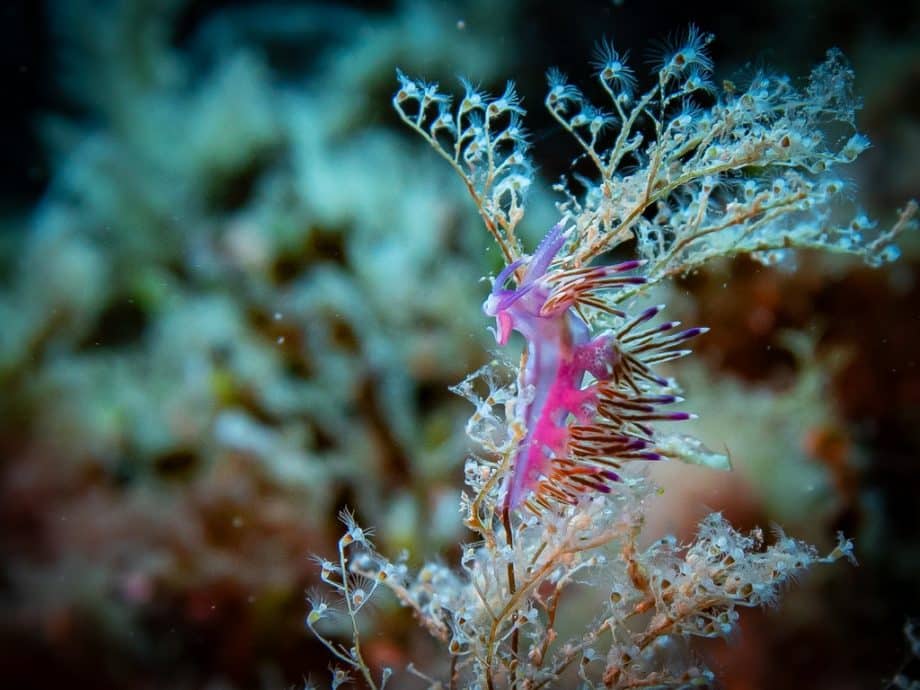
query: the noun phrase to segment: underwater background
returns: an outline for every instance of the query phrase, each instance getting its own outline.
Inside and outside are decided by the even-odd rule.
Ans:
[[[0,214],[0,677],[7,688],[287,688],[326,682],[330,655],[305,629],[306,593],[320,578],[312,553],[334,553],[340,509],[352,507],[385,553],[455,561],[465,534],[456,507],[463,476],[467,404],[447,389],[489,359],[492,344],[480,306],[501,259],[451,169],[399,122],[390,105],[396,69],[452,86],[461,75],[495,93],[513,78],[524,100],[542,188],[531,190],[526,228],[531,246],[555,220],[550,187],[577,153],[541,106],[549,66],[587,80],[595,43],[609,36],[641,66],[658,45],[693,23],[717,36],[711,47],[718,79],[742,81],[760,67],[803,76],[835,45],[852,61],[863,107],[856,120],[874,146],[850,169],[856,203],[887,226],[909,197],[920,194],[920,4],[847,0],[774,0],[758,3],[600,1],[223,2],[199,0],[20,0],[0,6],[4,85]],[[901,261],[873,271],[853,261],[801,254],[795,272],[737,259],[682,278],[668,297],[677,318],[713,328],[679,370],[697,413],[696,434],[731,453],[736,471],[725,475],[697,468],[655,468],[664,493],[649,511],[649,539],[670,531],[685,539],[703,514],[718,509],[739,527],[782,525],[788,533],[826,548],[840,529],[855,540],[859,568],[840,563],[808,575],[772,610],[746,612],[731,642],[698,646],[726,689],[881,688],[920,683],[918,631],[906,635],[920,603],[920,237],[904,236]],[[437,670],[432,644],[406,611],[383,599],[363,621],[367,657],[402,671],[410,661]],[[419,682],[399,673],[395,688]]]

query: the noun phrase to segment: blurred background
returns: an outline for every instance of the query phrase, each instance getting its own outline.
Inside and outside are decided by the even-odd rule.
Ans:
[[[350,505],[386,554],[453,562],[465,535],[456,512],[464,459],[466,403],[446,390],[490,357],[480,280],[501,262],[451,169],[396,119],[389,105],[397,68],[451,86],[461,74],[495,92],[514,77],[524,98],[542,185],[529,199],[527,231],[532,242],[554,221],[550,187],[578,152],[542,110],[545,68],[557,65],[579,85],[590,85],[593,46],[611,38],[641,73],[659,45],[694,23],[715,34],[716,78],[742,82],[763,67],[803,77],[835,45],[849,55],[864,105],[858,121],[874,146],[850,169],[853,203],[887,225],[920,186],[920,4],[860,0],[769,0],[765,2],[514,1],[258,2],[203,0],[7,0],[0,8],[3,89],[0,202],[0,677],[8,688],[292,688],[310,678],[324,687],[330,658],[304,628],[305,592],[319,580],[311,555],[333,553],[339,509]],[[669,291],[672,314],[713,328],[676,373],[687,386],[688,407],[701,414],[696,431],[715,448],[729,447],[737,469],[729,475],[687,468],[655,468],[665,493],[651,509],[647,539],[672,531],[687,539],[704,513],[721,509],[739,527],[778,525],[825,548],[839,529],[856,540],[859,568],[840,563],[806,576],[777,610],[748,612],[732,642],[698,647],[727,689],[898,687],[897,674],[920,681],[903,628],[920,610],[920,238],[909,237],[901,260],[881,270],[820,256],[800,255],[797,270],[767,269],[742,259],[687,277]],[[383,599],[365,620],[368,657],[398,667],[433,656],[428,640],[406,613]]]

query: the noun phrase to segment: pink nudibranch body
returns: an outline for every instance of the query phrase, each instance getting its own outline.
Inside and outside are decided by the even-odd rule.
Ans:
[[[483,305],[485,313],[496,318],[497,326],[494,332],[498,344],[505,345],[512,329],[520,332],[527,342],[527,357],[520,383],[532,390],[532,395],[521,396],[524,408],[517,411],[526,424],[526,434],[519,447],[505,489],[505,499],[507,507],[516,508],[546,474],[553,458],[564,457],[569,439],[569,414],[579,423],[587,424],[595,417],[596,393],[594,386],[582,387],[586,372],[599,381],[608,380],[616,364],[618,352],[613,346],[613,334],[604,333],[592,339],[589,327],[572,309],[575,299],[559,299],[559,285],[546,280],[550,265],[566,240],[563,227],[557,224],[544,238],[534,255],[529,259],[524,277],[516,289],[504,289],[504,285],[525,260],[519,260],[506,267],[494,281],[492,293]],[[636,268],[641,262],[633,261],[592,270],[594,277],[602,277]],[[607,470],[595,470],[594,475],[599,479],[616,480],[616,474]],[[639,283],[641,277],[617,278],[618,283]]]
[[[553,502],[574,503],[584,490],[610,491],[609,483],[620,479],[615,470],[628,460],[657,460],[674,452],[659,448],[651,422],[684,420],[693,416],[684,412],[663,412],[658,407],[680,401],[666,389],[669,383],[652,370],[652,365],[687,355],[689,350],[671,348],[708,330],[702,327],[673,332],[679,321],[641,327],[657,315],[664,305],[654,306],[630,317],[602,296],[605,291],[626,285],[639,285],[647,282],[642,276],[622,275],[641,266],[643,261],[629,261],[609,266],[564,268],[551,266],[568,238],[561,224],[552,227],[532,257],[512,262],[496,278],[483,308],[487,315],[497,318],[494,334],[499,344],[506,345],[512,330],[520,332],[527,342],[527,359],[520,375],[517,417],[525,422],[526,432],[516,451],[504,487],[504,507],[511,510],[524,504],[533,509],[549,508]],[[595,336],[576,307],[597,309],[622,319],[615,332],[606,330]],[[506,290],[505,285],[522,267],[525,271],[516,288]]]

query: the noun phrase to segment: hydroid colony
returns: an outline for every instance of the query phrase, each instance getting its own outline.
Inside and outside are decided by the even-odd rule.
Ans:
[[[391,590],[449,650],[445,682],[453,687],[552,687],[566,674],[577,674],[584,687],[675,687],[708,684],[713,677],[686,649],[690,636],[725,637],[734,629],[738,608],[773,604],[782,586],[808,566],[852,556],[852,544],[842,536],[830,555],[780,533],[772,541],[735,531],[718,513],[704,519],[690,545],[667,538],[641,549],[638,540],[652,485],[632,461],[671,458],[715,468],[726,468],[728,459],[668,427],[690,415],[667,407],[680,401],[678,383],[660,372],[657,365],[690,353],[683,345],[706,329],[656,321],[663,306],[648,306],[649,287],[718,258],[746,254],[766,263],[787,262],[793,249],[808,248],[859,255],[872,266],[897,258],[896,235],[915,224],[916,203],[909,203],[891,230],[868,236],[875,224],[861,215],[839,223],[839,204],[848,186],[836,171],[866,150],[868,139],[854,131],[853,75],[841,54],[833,49],[800,88],[786,77],[759,72],[747,84],[714,86],[707,46],[712,38],[691,27],[682,43],[665,53],[645,92],[626,60],[611,44],[600,46],[594,67],[607,103],[597,107],[558,71],[550,71],[546,108],[582,149],[576,165],[588,161],[595,173],[560,182],[559,220],[532,255],[525,254],[515,230],[524,216],[526,191],[534,179],[520,101],[512,84],[494,99],[467,83],[457,104],[434,85],[400,75],[394,108],[460,174],[506,262],[484,304],[499,345],[508,346],[511,331],[520,332],[527,346],[518,364],[501,356],[454,388],[477,408],[466,427],[476,449],[467,461],[462,512],[475,540],[464,548],[459,572],[431,563],[416,574],[376,553],[366,533],[347,514],[337,562],[322,560],[322,579],[340,593],[352,622],[353,646],[343,648],[324,638],[316,627],[331,610],[317,599],[307,622],[343,665],[338,685],[355,669],[370,687],[384,686],[390,672],[375,676],[362,655],[355,617],[381,583]],[[577,582],[603,591],[603,607],[576,638],[558,640],[561,593]],[[608,252],[627,249],[636,257],[614,265],[603,261]]]

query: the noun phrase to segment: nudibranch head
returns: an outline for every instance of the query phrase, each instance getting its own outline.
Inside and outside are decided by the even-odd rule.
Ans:
[[[542,316],[542,311],[550,292],[550,288],[543,284],[543,279],[547,274],[549,267],[566,240],[563,225],[557,223],[543,239],[533,256],[516,260],[504,268],[494,280],[492,291],[482,306],[486,315],[496,318],[496,327],[492,331],[499,345],[506,345],[512,329],[524,332],[524,324]],[[505,286],[525,263],[527,268],[517,287],[509,289]]]
[[[528,292],[532,286],[521,286],[515,289],[505,289],[504,286],[513,275],[516,270],[524,263],[524,259],[519,259],[506,267],[496,278],[493,284],[493,289],[483,305],[483,310],[486,315],[496,318],[496,329],[491,329],[499,345],[506,345],[514,325],[514,319],[513,308],[515,303]]]

